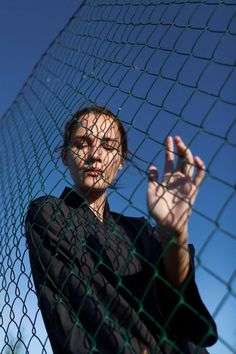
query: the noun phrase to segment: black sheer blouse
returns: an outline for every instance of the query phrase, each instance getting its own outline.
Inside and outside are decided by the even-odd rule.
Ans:
[[[109,354],[122,353],[126,354],[149,353],[208,353],[202,347],[214,344],[217,338],[215,323],[201,300],[194,278],[194,264],[187,280],[177,289],[171,285],[165,275],[162,260],[163,251],[156,232],[144,218],[127,217],[110,211],[106,204],[104,223],[99,220],[76,191],[66,187],[60,198],[51,196],[38,198],[30,204],[26,218],[26,231],[32,271],[40,307],[53,350],[55,354],[75,354],[100,353]],[[194,249],[190,244],[189,250],[193,257]]]

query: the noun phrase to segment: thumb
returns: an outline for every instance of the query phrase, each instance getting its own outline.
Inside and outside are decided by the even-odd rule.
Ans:
[[[158,172],[157,168],[153,165],[151,165],[148,170],[148,177],[149,181],[148,185],[148,189],[152,191],[154,189],[155,189],[155,191],[158,186]]]

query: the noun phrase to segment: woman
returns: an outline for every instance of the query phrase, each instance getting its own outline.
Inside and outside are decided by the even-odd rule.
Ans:
[[[208,353],[203,347],[213,345],[217,338],[215,323],[201,300],[194,279],[193,246],[188,245],[188,221],[191,209],[204,176],[204,165],[201,159],[193,156],[180,137],[166,138],[166,156],[164,176],[162,183],[158,183],[156,166],[151,166],[148,173],[149,178],[147,196],[148,211],[158,225],[154,228],[143,218],[134,218],[111,212],[106,197],[106,191],[113,184],[117,174],[124,166],[127,154],[127,140],[125,131],[119,120],[110,111],[100,107],[92,107],[80,110],[66,126],[62,151],[62,161],[68,168],[74,183],[73,189],[67,187],[59,198],[51,196],[38,198],[30,204],[26,220],[27,238],[33,275],[39,303],[54,353],[110,353],[166,353]],[[180,159],[175,169],[174,144]]]

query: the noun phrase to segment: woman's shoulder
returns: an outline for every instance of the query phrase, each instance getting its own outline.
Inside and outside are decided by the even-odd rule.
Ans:
[[[56,197],[52,195],[43,195],[45,196],[40,196],[34,199],[33,199],[29,202],[28,209],[36,209],[50,208],[54,206],[58,206],[62,203],[61,202],[60,198]]]
[[[52,195],[44,195],[31,200],[28,206],[27,210],[26,217],[32,219],[44,219],[48,220],[58,213],[63,206],[63,202],[64,201],[59,198]]]

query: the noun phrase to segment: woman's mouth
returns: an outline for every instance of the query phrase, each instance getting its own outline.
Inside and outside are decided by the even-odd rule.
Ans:
[[[101,170],[91,169],[86,169],[85,172],[86,174],[94,177],[97,177],[102,175],[102,171]]]

